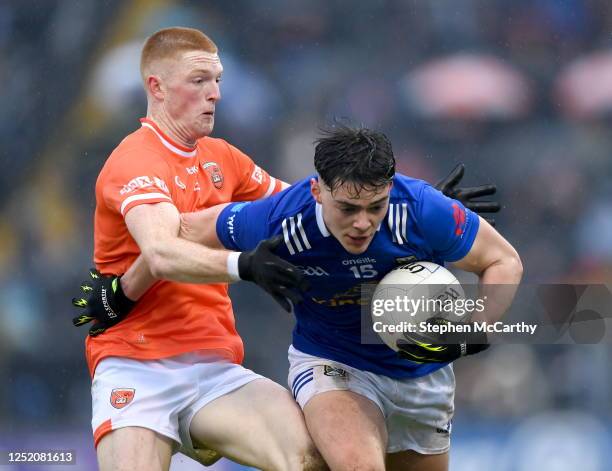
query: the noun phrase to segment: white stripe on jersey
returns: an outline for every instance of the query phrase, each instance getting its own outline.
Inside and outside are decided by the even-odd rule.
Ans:
[[[187,152],[182,150],[178,148],[168,141],[160,134],[157,131],[150,123],[143,122],[141,127],[146,127],[152,130],[160,140],[165,147],[171,151],[183,157],[195,157],[197,153],[196,148],[192,151]]]
[[[395,205],[396,212],[395,225],[395,235],[396,239],[399,244],[403,244],[403,239],[401,238],[400,229],[401,220],[400,211],[400,205]]]
[[[282,223],[283,234],[285,242],[290,254],[293,255],[297,252],[301,252],[312,248],[309,242],[303,227],[302,218],[302,213],[297,213],[297,223],[296,220],[296,216],[292,216],[284,219]],[[289,229],[287,223],[289,223]]]
[[[289,217],[290,228],[290,232],[293,239],[298,252],[300,252],[304,251],[304,250],[301,243],[300,242],[299,238],[297,237],[295,224],[294,217]]]
[[[302,214],[298,212],[297,219],[297,226],[300,232],[303,241],[307,249],[311,249],[312,248],[310,244],[303,228],[302,219]]]
[[[268,188],[266,192],[262,198],[265,198],[271,195],[273,192],[276,185],[276,180],[274,177],[270,176],[270,183]]]
[[[389,204],[388,219],[387,217],[388,226],[393,238],[393,242],[400,244],[404,244],[407,240],[408,203],[401,203],[401,208],[399,204]]]
[[[393,240],[395,243],[395,237],[393,234],[393,230],[394,210],[394,204],[390,204],[389,206],[388,213],[388,225],[389,229],[393,236]]]
[[[284,219],[282,222],[283,235],[285,243],[287,247],[290,254],[290,255],[294,255],[295,251],[289,239],[289,233],[287,229],[287,219]]]
[[[125,199],[120,207],[120,211],[123,216],[124,214],[125,207],[134,201],[141,200],[152,199],[156,199],[161,198],[166,199],[172,202],[172,199],[168,195],[161,193],[148,193],[144,194],[133,195]]]
[[[404,241],[407,241],[407,235],[406,228],[407,226],[408,212],[407,208],[408,204],[406,203],[402,203],[402,229],[401,231]]]

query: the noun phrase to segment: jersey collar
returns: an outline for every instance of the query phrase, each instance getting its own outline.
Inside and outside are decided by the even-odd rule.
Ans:
[[[183,146],[174,142],[165,134],[161,130],[155,122],[147,118],[141,118],[140,120],[142,128],[143,126],[152,130],[166,148],[172,152],[182,157],[195,157],[197,153],[196,149]]]
[[[324,237],[328,237],[331,235],[325,224],[324,220],[323,219],[322,208],[321,204],[317,203],[315,203],[315,209],[316,219],[317,225],[321,233]]]

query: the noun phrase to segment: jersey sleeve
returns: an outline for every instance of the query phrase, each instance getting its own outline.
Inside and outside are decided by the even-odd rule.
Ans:
[[[217,235],[219,240],[227,249],[240,251],[253,249],[261,241],[271,236],[269,220],[272,212],[273,202],[269,199],[264,199],[259,201],[247,202],[231,203],[222,210],[217,219],[216,228]]]
[[[268,174],[265,170],[255,164],[252,159],[237,148],[227,143],[235,169],[237,169],[238,183],[233,193],[233,200],[240,200],[251,201],[265,198],[282,190],[282,182]]]
[[[479,225],[478,215],[463,206],[461,202],[447,197],[427,184],[423,190],[419,218],[419,225],[429,246],[441,259],[451,262],[459,260],[466,256],[472,246],[478,231]]]
[[[173,202],[167,183],[169,176],[168,166],[162,159],[152,155],[145,158],[141,154],[130,152],[118,156],[109,163],[100,182],[102,199],[108,208],[119,213],[124,217],[130,209],[141,204],[149,204],[163,202]]]

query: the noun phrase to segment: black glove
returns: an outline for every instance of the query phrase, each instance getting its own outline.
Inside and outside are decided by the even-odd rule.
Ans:
[[[459,200],[467,208],[477,213],[496,213],[500,211],[501,207],[499,203],[494,201],[473,201],[476,198],[493,195],[497,192],[496,186],[492,184],[475,187],[457,188],[456,187],[463,177],[465,165],[459,162],[449,174],[435,185],[436,188],[448,197]],[[495,220],[491,217],[484,218],[491,226],[495,226]]]
[[[283,240],[280,235],[273,238],[261,241],[254,250],[242,252],[238,259],[238,271],[241,279],[254,282],[271,295],[287,312],[291,312],[291,305],[289,301],[295,305],[303,300],[300,291],[306,291],[309,286],[302,273],[298,268],[273,253],[273,249]]]
[[[448,332],[444,334],[439,334],[441,342],[434,344],[425,342],[415,337],[410,337],[410,341],[401,339],[397,341],[398,355],[402,358],[410,360],[417,363],[447,363],[452,362],[463,356],[475,354],[485,350],[490,346],[485,332],[474,332],[474,324],[472,323],[472,328],[471,332]],[[431,325],[471,325],[459,322],[455,322],[440,318],[430,318],[426,322]],[[409,333],[403,335],[409,338]]]
[[[122,289],[119,276],[107,276],[103,275],[93,267],[89,272],[92,282],[86,281],[81,284],[81,289],[87,297],[77,298],[72,298],[72,304],[76,307],[83,308],[83,313],[78,316],[74,317],[72,321],[74,326],[80,326],[93,321],[93,325],[89,328],[89,335],[96,336],[102,333],[108,328],[115,325],[125,318],[136,303],[125,296]]]

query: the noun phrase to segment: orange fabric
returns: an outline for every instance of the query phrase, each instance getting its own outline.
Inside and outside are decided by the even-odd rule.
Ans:
[[[108,433],[113,430],[112,429],[112,423],[111,419],[108,419],[98,426],[94,432],[94,447],[97,449],[98,444],[101,439]]]
[[[102,274],[123,274],[140,254],[138,246],[130,235],[124,220],[125,215],[134,206],[165,201],[174,204],[181,213],[200,210],[220,203],[257,199],[280,190],[281,183],[255,165],[249,157],[223,140],[207,137],[199,140],[193,150],[178,145],[165,136],[151,120],[142,119],[143,127],[125,138],[111,154],[101,171],[96,184],[96,208],[94,222],[94,262]],[[116,356],[140,359],[158,359],[198,350],[212,351],[236,363],[241,363],[243,358],[243,344],[236,330],[231,302],[227,294],[227,284],[192,284],[160,281],[143,296],[127,318],[98,337],[86,338],[86,357],[92,377],[98,361],[108,356]]]

